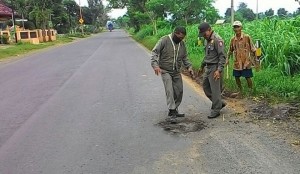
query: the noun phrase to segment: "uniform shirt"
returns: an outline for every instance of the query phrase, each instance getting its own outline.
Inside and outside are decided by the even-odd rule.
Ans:
[[[184,41],[181,41],[181,42],[177,44],[173,42],[172,38],[172,34],[166,36],[164,36],[159,40],[155,46],[152,51],[151,60],[151,64],[152,68],[159,67],[164,70],[171,71],[175,71],[179,72],[182,64],[183,64],[185,68],[189,68],[191,65],[187,57],[187,53],[186,48]]]
[[[234,60],[234,64],[233,68],[236,70],[250,69],[252,67],[255,55],[254,54],[256,50],[256,49],[249,35],[242,33],[240,38],[238,38],[235,36],[231,39],[230,44],[228,55],[230,56],[233,52]]]
[[[202,68],[206,65],[212,64],[216,64],[218,65],[218,69],[221,73],[223,69],[226,59],[224,48],[224,43],[221,37],[214,32],[213,32],[209,40],[206,40],[205,45],[205,57],[202,63]]]

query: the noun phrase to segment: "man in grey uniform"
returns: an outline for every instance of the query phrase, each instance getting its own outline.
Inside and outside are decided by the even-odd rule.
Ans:
[[[182,79],[180,71],[182,65],[188,70],[191,75],[193,75],[192,67],[187,57],[187,52],[185,44],[183,40],[186,35],[186,28],[179,26],[175,28],[173,33],[162,37],[155,46],[152,51],[151,61],[151,65],[154,70],[156,75],[161,75],[162,79],[165,89],[167,104],[169,111],[168,116],[171,123],[176,123],[176,117],[183,117],[184,114],[178,114],[178,108],[181,103],[183,94],[183,86]]]
[[[222,101],[221,97],[222,73],[226,59],[224,48],[224,43],[221,37],[216,34],[208,23],[205,22],[200,24],[198,28],[200,37],[204,37],[206,39],[205,46],[205,56],[200,68],[200,72],[201,74],[205,68],[205,72],[203,78],[203,89],[207,97],[212,101],[211,114],[208,118],[215,118],[220,116],[220,110],[227,105]]]

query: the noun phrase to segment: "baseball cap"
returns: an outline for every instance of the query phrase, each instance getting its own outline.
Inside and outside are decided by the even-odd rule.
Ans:
[[[241,28],[242,24],[240,21],[234,21],[233,25],[231,26],[240,26]]]
[[[200,24],[198,28],[199,30],[199,36],[203,37],[204,33],[210,28],[212,27],[208,24],[210,23],[204,22]]]

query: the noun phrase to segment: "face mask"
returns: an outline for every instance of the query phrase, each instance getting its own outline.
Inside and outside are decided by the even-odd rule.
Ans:
[[[172,38],[173,42],[175,42],[177,44],[182,41],[181,40],[180,38],[179,38],[174,34]]]

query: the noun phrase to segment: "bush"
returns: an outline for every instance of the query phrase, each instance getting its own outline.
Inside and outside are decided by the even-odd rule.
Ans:
[[[8,43],[9,39],[9,36],[7,35],[1,35],[0,38],[1,43],[4,44],[8,44],[9,42]]]
[[[262,62],[262,67],[260,71],[255,73],[253,78],[254,82],[254,95],[260,96],[264,96],[267,98],[278,100],[285,100],[300,101],[300,42],[299,38],[300,32],[300,17],[296,17],[297,18],[283,20],[275,19],[267,19],[245,23],[243,24],[244,31],[252,37],[253,41],[260,39],[261,41],[263,51]],[[193,68],[198,69],[204,57],[204,47],[198,45],[198,24],[187,26],[187,35],[185,39],[188,51],[189,57],[193,65]],[[134,34],[134,38],[150,49],[152,49],[154,45],[161,36],[171,33],[173,28],[165,23],[160,23],[158,29],[158,34],[153,36],[152,30],[152,25],[144,26],[142,28],[138,33]],[[227,52],[230,40],[234,33],[230,24],[226,24],[222,25],[214,25],[213,28],[223,39],[225,43],[225,52]],[[226,89],[229,91],[233,91],[238,90],[233,76],[231,74],[228,79],[224,79]],[[232,61],[230,61],[229,72],[232,73]],[[246,85],[244,81],[241,84]],[[131,29],[129,33],[133,33]],[[248,89],[245,85],[244,89]]]
[[[153,34],[153,29],[151,25],[147,25],[143,26],[141,30],[135,34],[135,38],[140,41],[141,39],[142,41],[145,37],[149,36],[152,36]]]

